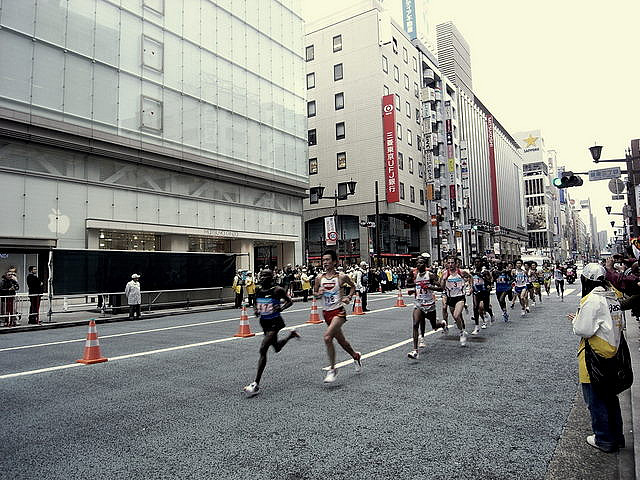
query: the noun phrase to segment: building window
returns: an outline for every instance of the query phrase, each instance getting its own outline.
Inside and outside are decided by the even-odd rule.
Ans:
[[[424,190],[422,189],[420,189],[420,205],[424,205],[425,199]]]
[[[160,15],[164,15],[164,0],[144,0],[143,3],[143,7],[144,7]]]
[[[382,67],[384,72],[387,73],[388,73],[388,61],[387,59],[383,54],[382,59]]]
[[[318,172],[318,163],[317,158],[313,158],[309,159],[309,173],[310,175],[319,173]]]
[[[335,81],[343,79],[343,66],[341,63],[339,64],[334,65],[334,79]]]
[[[340,123],[336,123],[335,127],[336,131],[336,140],[340,140],[345,138],[345,123],[343,122],[338,122]]]
[[[394,37],[392,37],[392,47],[393,53],[397,54],[398,52],[398,43],[396,38]]]
[[[333,52],[337,52],[342,50],[342,39],[341,35],[338,35],[333,37]]]
[[[424,176],[424,166],[422,162],[418,162],[418,172],[419,178],[423,178]],[[419,136],[417,138],[419,141]]]
[[[398,140],[402,140],[402,127],[400,123],[397,123],[397,136]]]
[[[414,172],[414,162],[413,158],[409,157],[409,164],[408,169],[410,174],[413,174]]]
[[[410,186],[410,201],[411,203],[415,203],[415,190],[413,186]]]
[[[400,98],[398,94],[394,94],[395,96],[395,104],[396,110],[400,111],[401,110],[400,103]]]
[[[404,46],[403,49],[403,59],[405,63],[408,63],[408,52],[406,48]]]
[[[307,89],[311,89],[315,87],[315,73],[309,73],[306,78],[307,80]]]
[[[406,90],[409,91],[410,89],[410,85],[409,78],[407,74],[404,74],[404,85]]]
[[[308,144],[309,146],[313,146],[317,144],[317,142],[316,129],[310,129],[312,130],[308,130]]]
[[[412,145],[412,133],[410,129],[407,129],[407,141],[408,145]]]
[[[400,170],[403,170],[404,168],[403,154],[400,152],[398,152],[398,166]]]
[[[405,112],[407,117],[410,118],[411,118],[411,106],[409,102],[405,102]]]
[[[341,92],[340,93],[336,93],[335,96],[334,100],[335,110],[340,110],[344,108],[344,94],[345,93]]]
[[[316,116],[316,102],[314,101],[309,101],[307,104],[307,114],[308,118]]]
[[[416,98],[419,98],[419,88],[417,82],[414,82],[414,94]]]
[[[418,151],[422,151],[422,145],[421,136],[419,132],[416,136],[416,142]]]
[[[413,68],[414,72],[417,72],[418,70],[418,62],[416,57],[413,57]]]
[[[421,123],[420,116],[420,111],[417,107],[415,110],[415,113],[416,123],[419,124]]]
[[[310,45],[306,47],[306,61],[308,62],[314,60],[314,46],[312,45]]]
[[[399,71],[398,67],[394,65],[394,80],[399,83]]]
[[[346,156],[346,152],[340,152],[338,153],[337,154],[337,169],[340,170],[342,169],[346,169],[347,165]]]
[[[383,95],[385,95],[385,96],[390,94],[390,91],[388,86],[384,85],[383,86]]]
[[[400,188],[399,187],[400,193],[400,199],[404,200],[405,198],[404,183],[400,182],[399,184]]]

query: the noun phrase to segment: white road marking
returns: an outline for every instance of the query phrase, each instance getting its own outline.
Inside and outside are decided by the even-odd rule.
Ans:
[[[187,324],[167,327],[157,328],[100,336],[101,339],[113,338],[127,336],[158,332],[186,328],[223,323],[234,321],[239,321],[239,317],[235,317],[233,318],[225,319]],[[65,340],[36,344],[16,346],[12,347],[0,348],[0,352],[10,351],[33,348],[58,345],[72,343],[83,342],[87,339],[86,338]],[[306,308],[284,311],[291,313],[310,311],[310,306]],[[368,302],[385,300],[388,298],[375,298],[370,300]]]
[[[171,347],[123,355],[108,358],[109,362],[166,352],[191,348],[226,342],[234,340],[239,340],[244,337],[227,337],[225,338]],[[78,363],[75,363],[15,373],[0,375],[0,380],[60,370],[75,367],[82,365]],[[285,330],[291,330],[319,324],[302,323],[302,324],[286,327]],[[370,312],[379,312],[396,309],[398,307],[389,307],[381,309],[373,310]],[[254,336],[262,336],[263,332],[256,332]],[[352,314],[347,317],[360,317]]]
[[[570,288],[566,289],[564,293],[566,295],[570,295],[577,291],[576,290],[575,288]]]

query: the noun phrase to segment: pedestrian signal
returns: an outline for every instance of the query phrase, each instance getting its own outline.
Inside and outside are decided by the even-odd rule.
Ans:
[[[570,171],[566,171],[562,173],[562,177],[558,177],[554,178],[552,182],[554,186],[560,189],[571,187],[583,186],[583,181],[581,177],[575,175]]]

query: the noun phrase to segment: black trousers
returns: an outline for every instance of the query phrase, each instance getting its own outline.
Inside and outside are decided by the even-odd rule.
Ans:
[[[242,304],[243,296],[242,292],[235,294],[235,308],[240,308],[241,304]]]
[[[362,303],[362,307],[363,311],[366,311],[367,309],[367,293],[366,291],[364,292],[360,292],[361,301]]]
[[[29,317],[28,324],[37,324],[39,321],[39,311],[41,299],[39,295],[29,295],[30,304]]]
[[[132,319],[134,318],[134,311],[135,313],[136,318],[141,318],[141,305],[139,304],[135,304],[133,305],[129,305],[129,318]]]

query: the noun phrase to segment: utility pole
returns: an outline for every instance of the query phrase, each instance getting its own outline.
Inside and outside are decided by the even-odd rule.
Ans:
[[[379,202],[378,181],[375,181],[375,242],[375,246],[376,264],[379,268],[381,265],[381,229],[379,209]]]

